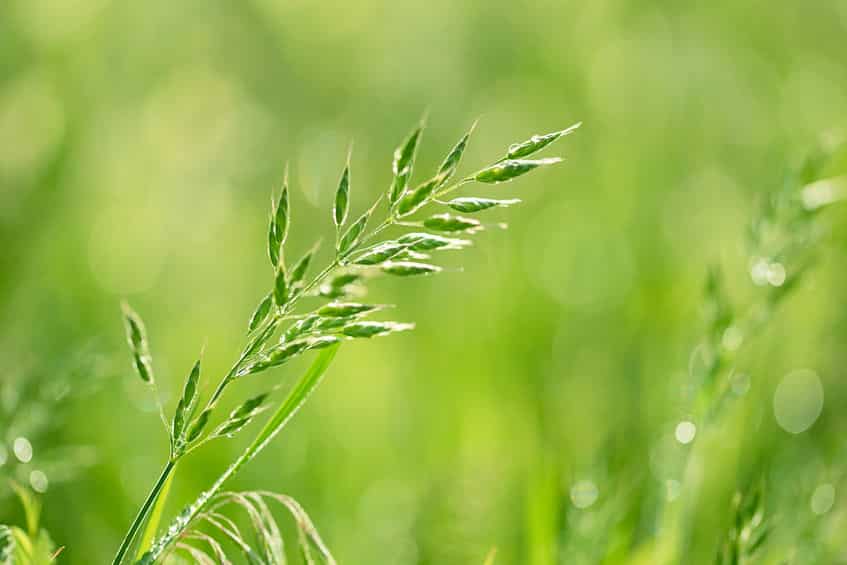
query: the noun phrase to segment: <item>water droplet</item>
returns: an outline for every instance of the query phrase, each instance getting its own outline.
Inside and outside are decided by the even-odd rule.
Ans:
[[[34,491],[41,493],[45,493],[47,490],[49,482],[47,477],[45,473],[39,470],[33,470],[29,476],[29,480],[30,484]]]
[[[13,451],[18,460],[23,463],[27,463],[32,459],[33,453],[33,449],[29,440],[24,437],[17,437],[13,443]]]
[[[784,266],[780,263],[772,263],[768,265],[767,282],[773,286],[778,287],[783,285],[786,279],[786,271]]]
[[[785,376],[775,390],[773,401],[774,416],[778,424],[789,433],[798,434],[810,428],[818,418],[822,410],[824,399],[824,392],[819,376],[812,370],[798,370],[790,373]]]
[[[672,501],[676,500],[679,496],[681,491],[681,483],[677,480],[673,479],[669,479],[665,481],[666,493],[666,497],[668,501]]]
[[[742,396],[748,392],[750,388],[750,377],[745,373],[733,373],[730,379],[730,385],[733,393],[738,396]]]
[[[808,210],[814,210],[844,198],[847,194],[845,177],[841,177],[834,179],[827,179],[815,182],[806,186],[802,191],[801,196],[804,207]]]
[[[769,263],[766,259],[761,257],[754,260],[750,270],[751,280],[758,286],[763,286],[768,283]]]
[[[689,421],[681,421],[676,427],[675,432],[675,436],[678,441],[683,444],[688,444],[692,442],[696,434],[696,425]]]
[[[729,326],[723,333],[721,342],[723,347],[728,351],[736,351],[741,345],[744,337],[742,331],[736,326]]]
[[[833,485],[826,483],[818,486],[815,490],[811,498],[811,508],[814,514],[819,515],[823,515],[831,509],[835,500],[835,489]]]
[[[575,483],[570,490],[570,497],[573,504],[576,508],[583,509],[587,508],[594,504],[599,496],[599,492],[596,485],[591,480],[582,480]]]

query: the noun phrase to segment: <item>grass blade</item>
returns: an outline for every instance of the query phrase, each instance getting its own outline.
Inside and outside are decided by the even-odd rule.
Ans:
[[[394,157],[392,165],[393,179],[388,192],[389,203],[393,205],[397,202],[406,190],[411,176],[417,149],[424,126],[422,122],[406,139],[402,145],[395,150]]]

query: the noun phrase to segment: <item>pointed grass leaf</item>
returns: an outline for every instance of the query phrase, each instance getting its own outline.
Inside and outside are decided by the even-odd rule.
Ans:
[[[288,234],[290,222],[289,194],[288,183],[288,171],[286,167],[283,185],[279,199],[276,208],[275,214],[276,230],[279,241],[279,245],[284,245]]]
[[[472,244],[471,240],[451,238],[439,235],[422,232],[413,232],[400,237],[398,241],[408,245],[410,250],[417,252],[431,251],[441,249],[445,250],[452,249],[458,249],[466,247]]]
[[[140,317],[127,303],[123,303],[122,306],[128,343],[130,347],[133,358],[133,364],[138,375],[145,383],[152,384],[154,380],[151,357],[145,329],[143,322]]]
[[[142,380],[147,383],[153,383],[154,379],[153,371],[150,357],[143,357],[136,355],[134,358],[134,366],[137,373]]]
[[[348,285],[353,283],[358,282],[362,279],[362,275],[359,273],[350,271],[352,272],[341,273],[337,275],[332,278],[329,284],[335,287],[340,287]]]
[[[279,261],[280,247],[279,242],[280,240],[275,217],[276,213],[275,209],[272,209],[268,230],[268,256],[272,266],[276,267]]]
[[[311,313],[291,324],[289,327],[283,334],[280,340],[280,343],[289,342],[301,336],[306,334],[313,328],[315,324],[320,318],[317,314]]]
[[[182,395],[179,401],[173,418],[172,437],[175,444],[179,443],[183,439],[183,435],[186,421],[191,418],[194,407],[196,403],[200,373],[200,360],[197,360],[185,382]]]
[[[481,229],[482,225],[478,220],[471,218],[467,218],[446,213],[434,215],[426,219],[423,223],[424,227],[437,231],[448,232],[456,232],[465,231],[472,232]]]
[[[268,235],[268,252],[269,258],[273,267],[278,265],[281,255],[281,249],[287,237],[290,221],[289,197],[288,186],[288,169],[286,166],[282,190],[279,198],[277,202],[272,201],[271,217],[269,222]]]
[[[281,264],[277,269],[275,278],[273,295],[275,304],[279,307],[281,307],[286,304],[289,296],[289,287],[287,274],[283,266]]]
[[[417,149],[423,129],[423,123],[413,131],[395,151],[392,166],[393,177],[391,185],[388,192],[389,203],[393,205],[397,202],[406,190],[411,176]]]
[[[308,343],[307,350],[318,350],[327,348],[340,342],[340,338],[336,336],[317,336],[319,337],[309,338]]]
[[[306,340],[299,339],[294,341],[281,343],[271,348],[256,361],[250,364],[239,372],[239,376],[258,373],[267,369],[281,365],[307,350],[308,344]]]
[[[333,299],[347,298],[356,295],[361,295],[363,292],[363,287],[357,285],[333,286],[328,284],[320,285],[319,291],[319,295],[324,298]]]
[[[432,258],[431,256],[425,253],[421,253],[410,249],[406,249],[394,257],[395,260],[400,261],[426,261]]]
[[[454,174],[460,163],[468,143],[469,139],[477,125],[475,121],[470,129],[451,150],[445,158],[439,168],[437,176],[440,179],[438,187],[440,187],[447,183]]]
[[[507,207],[522,202],[518,199],[501,200],[475,197],[460,197],[447,202],[447,206],[459,212],[466,213],[475,213],[495,207]]]
[[[248,324],[248,333],[255,331],[267,317],[271,310],[273,303],[273,296],[269,292],[257,306],[252,315]]]
[[[322,316],[334,318],[344,318],[372,312],[381,308],[380,306],[355,303],[332,302],[320,308],[317,313]]]
[[[407,261],[390,261],[383,264],[381,268],[383,272],[397,276],[407,276],[426,275],[441,272],[441,267],[429,264]]]
[[[379,264],[393,257],[406,249],[408,245],[395,241],[387,241],[362,254],[352,262],[355,264],[369,266]]]
[[[247,400],[232,411],[224,422],[217,427],[211,435],[211,437],[230,437],[249,423],[260,411],[261,406],[268,395],[267,393],[263,393]]]
[[[376,336],[380,336],[395,332],[406,331],[414,329],[414,324],[393,322],[360,321],[350,323],[344,326],[342,330],[342,334],[351,338],[368,338]]]
[[[338,244],[338,253],[341,257],[353,250],[358,243],[364,233],[365,229],[370,218],[379,202],[379,199],[375,204],[358,218],[347,230],[341,237]]]
[[[520,159],[531,155],[543,149],[559,139],[574,132],[581,126],[581,121],[563,130],[546,134],[537,134],[525,141],[513,144],[508,148],[507,159]]]
[[[250,341],[245,349],[244,358],[246,358],[255,354],[259,351],[275,332],[279,322],[278,320],[274,319],[269,324]]]
[[[209,418],[211,414],[211,409],[205,409],[200,414],[191,424],[186,435],[185,441],[190,444],[199,438],[208,423]]]
[[[506,160],[481,170],[476,173],[472,178],[478,182],[490,184],[495,184],[509,181],[525,174],[539,167],[551,165],[561,162],[562,158],[547,158],[534,160],[522,159]]]
[[[437,176],[423,183],[414,189],[405,193],[396,206],[396,210],[399,217],[407,216],[415,212],[427,203],[441,184],[441,177]]]
[[[338,230],[345,223],[349,212],[350,171],[349,156],[348,161],[342,173],[336,193],[333,212],[333,220]]]
[[[312,260],[320,245],[320,240],[315,245],[304,254],[294,265],[291,270],[289,281],[292,288],[299,288],[303,282]]]
[[[355,316],[350,317],[324,317],[319,320],[315,326],[315,332],[321,332],[334,331],[350,322]]]

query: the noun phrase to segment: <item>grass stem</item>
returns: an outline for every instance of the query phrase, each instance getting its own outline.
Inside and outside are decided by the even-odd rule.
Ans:
[[[169,460],[164,467],[159,477],[150,491],[125,536],[112,562],[112,565],[121,565],[125,556],[151,508],[158,498],[162,490],[168,482],[169,477],[175,468],[175,461]]]

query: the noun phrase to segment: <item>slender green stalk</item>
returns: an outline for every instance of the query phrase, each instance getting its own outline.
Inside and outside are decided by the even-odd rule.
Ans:
[[[149,511],[161,493],[176,465],[175,461],[169,460],[164,467],[160,475],[141,507],[125,536],[112,562],[113,565],[120,565],[122,562],[134,539],[142,525]]]
[[[135,556],[135,560],[141,559],[146,549],[155,539],[167,501],[170,490],[175,474],[171,473],[166,479],[158,497],[150,512],[150,516],[142,534]]]
[[[170,526],[164,536],[157,541],[138,563],[153,564],[180,537],[214,496],[218,494],[225,483],[247,463],[266,447],[271,440],[281,431],[320,383],[326,371],[334,358],[339,346],[335,345],[319,352],[314,362],[302,376],[279,407],[250,444],[241,454],[224,472],[209,489],[179,515]]]
[[[148,513],[168,482],[170,473],[174,470],[174,462],[187,452],[170,459],[161,477],[154,485],[125,536],[112,564],[119,565],[132,543]],[[248,348],[244,348],[237,361],[219,383],[207,403],[205,410],[211,409],[219,399],[227,385],[232,381],[241,365],[248,355]],[[299,298],[320,284],[340,263],[335,259],[327,267],[311,280],[301,293],[293,298],[283,311],[277,314],[274,319],[280,319],[293,308]],[[155,535],[155,529],[152,534],[148,536],[146,531],[139,550],[144,551],[145,546],[150,543]],[[233,464],[232,473],[241,466],[246,460],[237,465]]]

